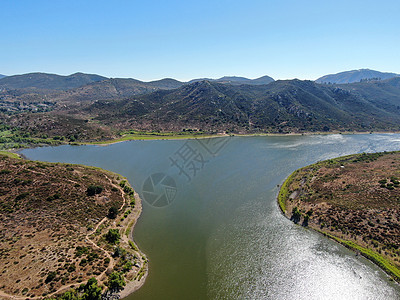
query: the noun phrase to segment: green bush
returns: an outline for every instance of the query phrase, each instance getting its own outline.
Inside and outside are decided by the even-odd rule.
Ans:
[[[118,290],[122,289],[125,285],[125,282],[123,276],[120,272],[115,272],[115,271],[111,273],[108,278],[107,285],[108,286],[110,290]]]
[[[88,196],[94,196],[95,194],[99,194],[103,191],[103,187],[99,186],[91,185],[88,187],[86,192]]]
[[[25,192],[23,193],[22,193],[17,196],[16,196],[15,200],[18,201],[23,199],[29,195],[29,192]]]
[[[45,283],[48,283],[55,279],[56,275],[56,272],[50,272],[47,276],[45,280]]]
[[[100,300],[102,297],[102,290],[98,285],[97,279],[93,277],[91,278],[90,278],[84,288],[84,292],[82,296],[82,300]]]
[[[118,229],[109,229],[108,233],[106,235],[105,233],[105,238],[109,243],[114,244],[118,243],[120,239],[120,234]]]
[[[118,209],[114,206],[113,206],[109,208],[109,211],[107,216],[109,217],[107,218],[114,219],[116,218],[118,213]]]

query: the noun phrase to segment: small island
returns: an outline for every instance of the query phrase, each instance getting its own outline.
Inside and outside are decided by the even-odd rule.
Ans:
[[[281,187],[278,199],[279,205],[283,213],[295,223],[311,228],[335,240],[371,260],[383,269],[397,281],[400,282],[400,182],[400,152],[382,152],[384,153],[358,154],[323,161],[297,170],[288,177]]]
[[[32,161],[22,159],[13,154],[2,152],[0,156],[0,209],[2,220],[0,227],[0,299],[100,299],[102,295],[107,294],[111,297],[125,296],[139,288],[144,282],[148,269],[148,260],[132,240],[132,230],[141,212],[141,200],[126,179],[117,174],[97,168],[78,165]]]

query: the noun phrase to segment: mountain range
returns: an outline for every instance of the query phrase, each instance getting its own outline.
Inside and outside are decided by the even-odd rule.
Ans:
[[[208,131],[253,132],[287,132],[326,131],[335,130],[339,131],[400,130],[400,78],[394,78],[386,81],[362,83],[340,86],[321,85],[312,81],[290,80],[276,81],[266,85],[229,85],[211,81],[201,81],[188,84],[172,90],[157,91],[146,95],[141,95],[118,101],[97,101],[84,108],[84,112],[102,123],[112,126],[132,127],[144,130],[166,130],[177,131],[183,128],[193,128]]]
[[[207,80],[206,81],[210,81],[221,83],[225,83],[237,85],[243,84],[254,85],[261,85],[270,83],[274,81],[273,77],[265,76],[255,79],[249,79],[244,77],[232,76],[224,76],[224,77],[217,79],[203,78],[190,80],[189,83],[190,83]]]
[[[395,77],[399,77],[399,74],[391,73],[386,73],[368,69],[361,69],[359,70],[355,70],[342,72],[335,74],[326,75],[317,79],[316,82],[319,83],[325,83],[338,84],[351,83],[363,81],[374,80],[382,80],[389,79]]]
[[[396,76],[382,81],[378,77],[358,82],[338,84],[321,84],[314,81],[302,80],[274,80],[267,76],[254,80],[235,76],[206,80],[194,80],[190,82],[182,82],[172,79],[164,79],[148,82],[133,79],[109,78],[91,74],[76,73],[68,76],[39,73],[23,74],[0,79],[0,124],[18,128],[35,134],[84,136],[86,140],[94,136],[101,137],[109,136],[113,132],[132,129],[141,130],[181,131],[187,129],[209,132],[255,133],[260,132],[286,133],[291,132],[340,131],[400,131],[400,77]],[[343,78],[349,78],[346,72]]]
[[[6,77],[6,75],[4,75],[0,74],[0,79]]]
[[[104,93],[104,98],[110,97],[110,98],[122,96],[122,97],[151,92],[160,89],[172,89],[180,87],[185,83],[171,78],[166,78],[159,80],[147,82],[129,78],[107,78],[99,75],[91,74],[77,73],[66,76],[44,73],[30,73],[26,74],[0,77],[0,88],[10,90],[23,89],[27,91],[43,94],[49,93],[50,90],[61,91],[72,90],[78,88],[83,88],[88,93]],[[256,79],[249,79],[244,77],[230,76],[226,76],[218,79],[194,79],[188,82],[189,83],[206,80],[221,83],[236,85],[244,84],[253,85],[260,85],[267,84],[275,80],[267,75]]]

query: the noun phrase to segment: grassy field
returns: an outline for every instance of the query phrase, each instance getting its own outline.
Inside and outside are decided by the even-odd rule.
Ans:
[[[1,155],[4,156],[11,158],[20,159],[21,157],[17,154],[12,152],[1,150],[0,151],[0,157]]]
[[[219,136],[215,134],[213,135],[204,133],[190,132],[151,132],[131,131],[127,131],[129,132],[124,132],[120,134],[121,136],[112,140],[98,141],[86,143],[81,144],[110,144],[127,141],[134,140],[150,140],[171,139],[186,139],[205,138],[209,138]]]

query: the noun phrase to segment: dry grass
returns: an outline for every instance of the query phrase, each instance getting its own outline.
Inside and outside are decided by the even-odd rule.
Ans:
[[[292,217],[292,209],[296,207],[301,211],[300,223],[304,223],[304,218],[307,212],[312,211],[308,226],[373,251],[382,257],[398,270],[400,269],[400,209],[400,187],[396,182],[400,175],[400,152],[393,152],[389,153],[367,154],[352,155],[322,162],[297,170],[288,186],[288,192],[285,201],[287,216]],[[386,184],[381,183],[386,180]]]
[[[0,210],[2,218],[0,224],[0,291],[10,295],[29,297],[51,294],[62,287],[83,282],[91,277],[105,277],[107,268],[123,268],[123,264],[139,255],[135,251],[131,251],[128,242],[121,242],[120,248],[126,249],[124,259],[120,257],[113,259],[111,255],[115,249],[104,242],[103,233],[112,227],[118,228],[117,223],[131,222],[129,217],[122,218],[129,205],[124,200],[125,194],[118,184],[120,179],[117,175],[100,169],[74,165],[36,162],[12,158],[0,155]],[[86,192],[89,185],[103,186],[102,193],[89,197]],[[116,220],[105,218],[111,206],[121,209]],[[129,272],[137,272],[143,264],[139,263],[138,267],[133,267]],[[99,221],[103,221],[102,225],[93,233]],[[53,271],[55,276],[49,280]],[[121,235],[124,230],[121,224]],[[134,217],[140,215],[139,210]],[[135,210],[134,206],[128,209]]]

